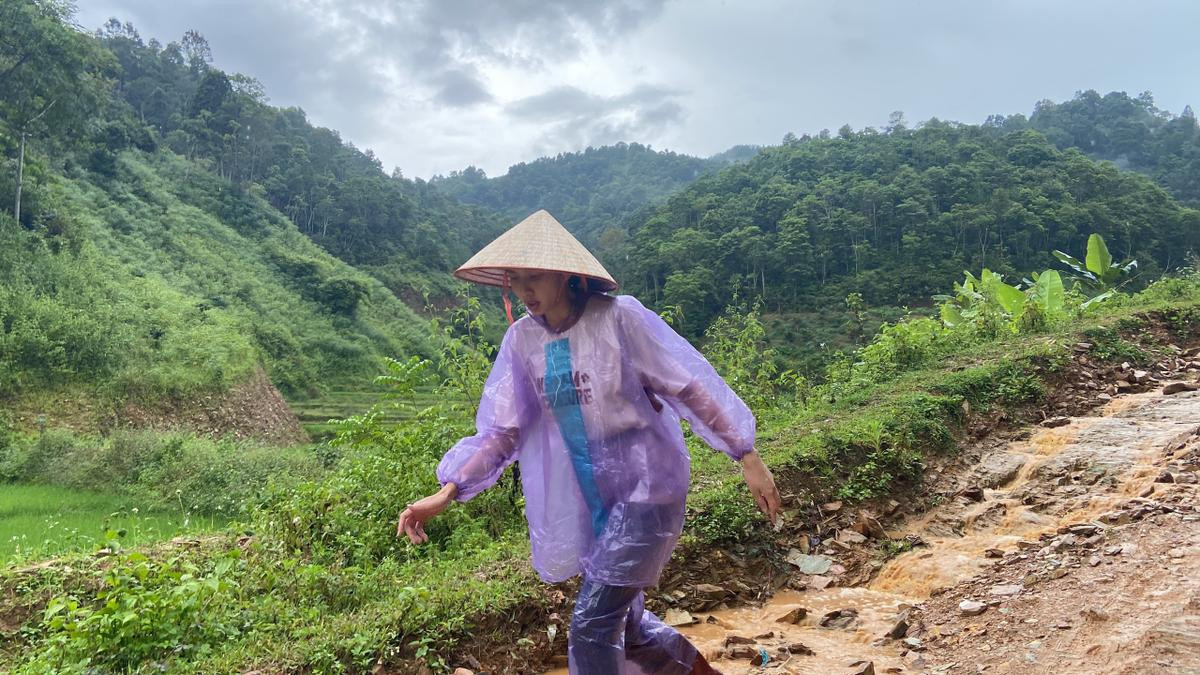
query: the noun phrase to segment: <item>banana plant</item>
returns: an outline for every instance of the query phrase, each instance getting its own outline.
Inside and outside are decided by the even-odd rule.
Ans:
[[[950,327],[982,319],[988,312],[1009,321],[1014,329],[1035,323],[1039,320],[1052,319],[1065,311],[1065,296],[1061,276],[1057,271],[1051,270],[1032,274],[1033,280],[1026,280],[1027,288],[1023,290],[1003,282],[1002,276],[984,268],[978,278],[966,271],[963,283],[954,283],[955,296],[941,295],[934,298],[943,301],[940,309],[943,322]]]
[[[998,311],[1010,318],[1018,318],[1024,311],[1026,296],[1021,290],[1003,282],[1002,276],[984,268],[978,278],[968,271],[964,271],[965,278],[962,284],[954,283],[955,296],[939,295],[934,298],[944,301],[941,310],[941,317],[947,325],[952,326],[982,318],[985,313]]]
[[[1104,300],[1113,295],[1120,286],[1129,281],[1129,275],[1137,266],[1137,260],[1131,259],[1119,264],[1115,263],[1101,235],[1094,233],[1089,236],[1085,261],[1081,261],[1061,251],[1056,250],[1052,253],[1057,259],[1076,273],[1076,281],[1095,294],[1082,305],[1084,308]]]

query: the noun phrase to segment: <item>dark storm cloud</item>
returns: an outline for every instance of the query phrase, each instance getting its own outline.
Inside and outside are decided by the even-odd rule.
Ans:
[[[327,124],[334,123],[348,135],[369,140],[385,130],[379,121],[391,107],[400,87],[408,101],[426,100],[437,106],[463,108],[492,102],[494,97],[476,64],[497,63],[535,69],[552,60],[569,60],[590,41],[611,40],[660,14],[664,0],[624,0],[610,3],[576,0],[495,2],[487,0],[424,0],[386,3],[364,0],[266,0],[250,3],[225,0],[168,3],[157,0],[106,0],[82,3],[79,17],[88,29],[97,27],[109,16],[133,22],[145,38],[178,39],[186,29],[196,29],[210,40],[219,68],[248,73],[263,81],[272,100],[281,105],[301,105]]]
[[[455,69],[447,71],[436,77],[431,77],[430,81],[436,85],[436,92],[433,99],[440,103],[452,107],[464,107],[492,101],[493,97],[476,73],[463,69]]]

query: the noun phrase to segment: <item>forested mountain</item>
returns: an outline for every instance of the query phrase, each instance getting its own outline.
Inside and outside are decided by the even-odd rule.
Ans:
[[[343,260],[369,268],[401,291],[447,293],[452,286],[445,267],[493,234],[500,221],[457,204],[425,185],[385,175],[374,158],[343,143],[334,132],[309,126],[300,110],[267,107],[256,82],[211,68],[204,39],[190,32],[180,44],[142,43],[131,26],[111,23],[96,37],[70,28],[70,4],[54,0],[0,2],[0,146],[7,168],[0,176],[0,397],[78,386],[99,387],[114,395],[148,398],[220,390],[264,363],[276,384],[296,394],[332,380],[365,379],[378,372],[381,357],[432,351],[425,324],[383,284]]]
[[[1182,202],[1193,207],[1200,206],[1200,128],[1189,105],[1177,117],[1158,108],[1147,91],[1134,98],[1123,92],[1111,92],[1102,96],[1094,90],[1088,90],[1063,103],[1039,102],[1029,118],[1019,115],[991,118],[986,125],[1005,131],[1032,128],[1042,133],[1060,149],[1077,148],[1095,158],[1110,160],[1123,168],[1129,168],[1149,175]]]
[[[1055,266],[1052,249],[1081,252],[1089,232],[1102,233],[1115,253],[1138,259],[1147,279],[1184,261],[1185,254],[1200,248],[1200,212],[1182,206],[1149,178],[1091,159],[1076,149],[1059,150],[1038,131],[942,122],[934,119],[913,130],[898,120],[885,131],[842,129],[835,135],[786,139],[782,145],[765,149],[752,160],[706,177],[631,222],[627,266],[619,270],[629,291],[683,310],[686,328],[695,334],[727,302],[731,292],[763,296],[772,312],[841,307],[848,293],[860,293],[868,305],[921,305],[968,269],[978,271],[983,265],[1019,281],[1020,273]],[[1177,123],[1195,125],[1190,117]]]
[[[116,59],[113,75],[118,111],[102,132],[106,150],[119,151],[132,141],[164,145],[174,152],[199,163],[228,182],[233,190],[249,190],[283,213],[307,236],[341,260],[374,272],[396,292],[431,291],[446,294],[449,284],[444,272],[451,264],[462,260],[500,231],[504,222],[487,211],[463,206],[420,181],[405,180],[396,169],[390,177],[370,150],[361,151],[343,141],[336,131],[312,126],[301,109],[269,106],[262,86],[252,78],[237,74],[229,75],[211,65],[211,53],[203,38],[191,31],[178,43],[143,42],[133,26],[112,21],[96,34],[100,45]]]
[[[624,240],[623,222],[634,212],[684,187],[700,176],[755,155],[757,146],[737,146],[708,159],[655,150],[637,143],[619,144],[558,155],[512,166],[505,175],[489,179],[483,171],[475,167],[430,180],[433,184],[459,200],[488,207],[504,214],[514,222],[539,209],[547,209],[588,245],[596,248],[602,258]]]

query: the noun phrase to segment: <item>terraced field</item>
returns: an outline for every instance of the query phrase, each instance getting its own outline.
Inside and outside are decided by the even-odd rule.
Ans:
[[[316,441],[328,440],[335,433],[335,427],[331,421],[365,413],[375,404],[382,401],[383,390],[365,389],[335,389],[319,397],[306,400],[288,401],[306,431]],[[415,415],[416,411],[439,400],[432,387],[420,389],[416,398],[411,406],[396,407],[385,405],[380,406],[380,417],[386,425],[395,425]]]

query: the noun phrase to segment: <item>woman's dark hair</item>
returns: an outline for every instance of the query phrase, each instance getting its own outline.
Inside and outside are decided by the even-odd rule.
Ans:
[[[578,275],[571,275],[568,280],[568,288],[575,293],[580,293],[585,288],[583,279]]]

